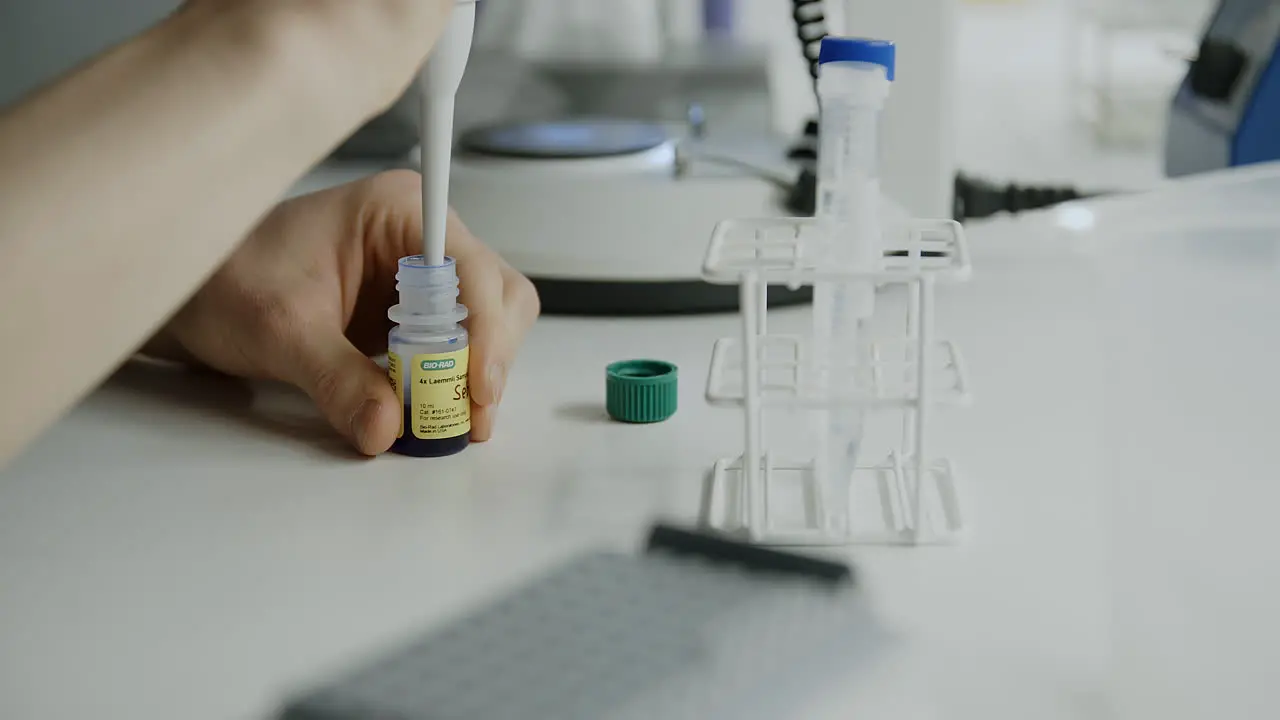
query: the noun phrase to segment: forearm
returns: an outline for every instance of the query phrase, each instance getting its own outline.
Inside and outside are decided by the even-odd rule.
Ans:
[[[0,118],[0,384],[0,466],[127,357],[217,268],[251,227],[300,174],[374,109],[375,99],[325,91],[324,83],[351,80],[326,78],[320,40],[305,23],[288,32],[234,11],[178,14],[150,32],[99,58]]]

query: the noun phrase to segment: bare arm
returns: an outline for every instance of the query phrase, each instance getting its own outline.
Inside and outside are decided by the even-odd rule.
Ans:
[[[366,119],[392,102],[431,48],[453,5],[452,0],[218,0],[193,3],[145,34],[100,57],[0,117],[0,467],[133,352],[208,278],[295,179]]]

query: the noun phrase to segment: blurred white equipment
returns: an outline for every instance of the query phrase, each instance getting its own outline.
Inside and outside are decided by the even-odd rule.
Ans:
[[[619,314],[732,310],[737,294],[702,281],[697,272],[706,235],[721,218],[780,215],[804,161],[787,156],[794,139],[774,133],[777,97],[768,55],[745,30],[748,23],[801,35],[807,53],[827,28],[827,13],[844,13],[855,35],[892,35],[915,56],[901,68],[914,83],[886,108],[883,144],[891,159],[884,167],[884,192],[916,216],[950,217],[954,174],[951,98],[956,0],[922,0],[924,7],[858,0],[842,4],[812,0],[737,3],[732,32],[707,27],[690,42],[674,36],[661,18],[643,24],[624,12],[630,31],[620,34],[616,58],[599,39],[609,28],[583,29],[587,18],[609,17],[599,3],[538,6],[538,26],[559,27],[545,16],[571,6],[576,23],[565,23],[563,44],[552,35],[543,41],[550,50],[537,51],[530,24],[502,17],[500,10],[533,18],[533,7],[485,0],[478,35],[488,49],[476,57],[460,92],[460,112],[477,107],[455,156],[450,197],[473,231],[538,284],[546,312]],[[771,301],[806,300],[811,292],[770,288]],[[488,23],[513,27],[505,52]],[[802,53],[794,38],[784,38],[786,53]],[[651,3],[655,13],[682,3]],[[632,10],[646,3],[609,2]],[[800,85],[807,79],[797,73],[787,79]],[[583,49],[576,58],[565,46]]]
[[[710,38],[710,29],[686,40],[677,36],[661,11],[673,2],[560,2],[537,5],[484,1],[477,40],[482,45],[459,95],[460,123],[467,122],[456,151],[451,188],[452,203],[473,231],[538,284],[544,311],[551,313],[644,314],[732,309],[736,294],[703,282],[696,276],[704,237],[726,215],[775,214],[799,167],[786,159],[787,139],[773,134],[769,54],[742,35]]]
[[[1163,138],[1169,100],[1186,71],[1188,60],[1195,56],[1198,37],[1214,4],[1211,0],[1077,0],[1071,3],[1070,63],[1074,99],[1078,110],[1099,143],[1149,148],[1157,146]]]
[[[833,34],[862,37],[894,38],[899,57],[895,73],[903,82],[895,86],[892,99],[885,105],[881,135],[883,192],[913,217],[952,218],[954,183],[957,172],[955,128],[957,74],[958,0],[912,0],[908,2],[886,2],[882,0],[843,0],[843,16],[829,27]],[[828,0],[828,10],[834,12],[838,3]]]
[[[873,41],[830,38],[823,41],[821,78],[823,101],[819,218],[731,220],[717,226],[706,255],[702,275],[710,282],[739,286],[743,335],[715,343],[707,389],[708,402],[744,408],[744,455],[718,461],[710,477],[702,521],[716,529],[763,543],[816,545],[858,543],[917,544],[952,540],[963,527],[953,465],[930,455],[929,422],[935,403],[967,401],[967,379],[956,348],[934,338],[934,283],[967,279],[971,265],[960,224],[946,220],[880,224],[876,198],[876,119],[894,73],[893,46]],[[769,283],[818,287],[810,337],[770,334],[763,291]],[[875,285],[908,287],[904,334],[881,342],[862,337],[863,321],[873,313]],[[899,444],[882,463],[858,465],[863,417],[890,409],[903,413]],[[766,418],[775,411],[808,410],[822,427],[795,456],[784,455],[765,431]],[[851,491],[856,484],[879,496],[869,514]],[[777,511],[782,505],[803,506],[803,520],[788,525]]]

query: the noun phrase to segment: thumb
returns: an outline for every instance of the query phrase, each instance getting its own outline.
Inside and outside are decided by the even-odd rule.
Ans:
[[[293,372],[284,378],[300,388],[310,396],[326,419],[363,454],[376,455],[387,450],[394,441],[399,427],[401,409],[384,370],[360,351],[341,333],[316,333],[301,339],[292,366]]]

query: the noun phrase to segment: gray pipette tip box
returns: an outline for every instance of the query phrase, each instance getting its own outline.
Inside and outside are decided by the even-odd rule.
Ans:
[[[644,554],[596,553],[575,557],[485,607],[382,655],[287,704],[283,720],[591,720],[680,718],[748,720],[779,717],[872,655],[885,637],[865,605],[851,569],[845,565],[659,525],[651,532]]]

